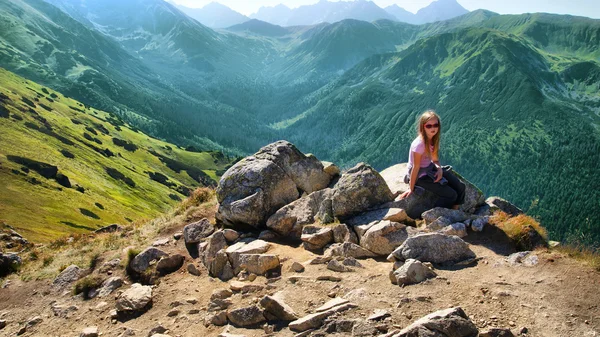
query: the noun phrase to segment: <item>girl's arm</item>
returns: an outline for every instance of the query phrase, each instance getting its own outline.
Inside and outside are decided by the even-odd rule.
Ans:
[[[418,174],[420,167],[421,154],[416,152],[413,152],[413,165],[410,178],[409,189],[410,190],[406,191],[400,195],[400,198],[403,199],[409,196],[414,190],[416,181],[418,178]]]
[[[442,179],[443,175],[443,171],[441,167],[441,165],[439,161],[438,151],[437,150],[433,153],[432,154],[432,162],[434,163],[437,168],[436,174],[436,178],[434,182],[438,182]]]

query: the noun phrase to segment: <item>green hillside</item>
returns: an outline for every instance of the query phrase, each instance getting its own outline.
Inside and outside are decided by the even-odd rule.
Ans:
[[[429,108],[436,108],[442,116],[444,125],[442,162],[450,163],[488,194],[500,195],[514,202],[531,214],[539,216],[554,238],[565,239],[585,233],[583,238],[589,245],[600,242],[600,217],[592,211],[600,206],[598,184],[586,178],[594,176],[592,166],[583,164],[600,160],[600,133],[598,129],[598,101],[593,105],[581,98],[586,94],[591,102],[600,84],[594,75],[582,76],[588,72],[572,68],[567,74],[551,71],[552,64],[526,40],[502,32],[486,29],[473,28],[452,33],[442,34],[418,41],[402,53],[371,57],[350,70],[332,87],[322,91],[318,104],[287,123],[286,132],[293,134],[289,139],[304,148],[310,148],[317,156],[348,166],[359,161],[366,161],[381,169],[398,162],[406,161],[409,145],[415,135],[414,126],[417,115]],[[572,66],[596,70],[597,63],[576,63]],[[571,82],[565,82],[563,78],[571,78]]]
[[[218,152],[188,152],[174,145],[150,137],[130,127],[114,115],[84,105],[59,93],[22,78],[0,68],[0,220],[16,228],[24,235],[36,242],[44,242],[69,233],[81,233],[114,223],[123,223],[142,218],[151,218],[169,209],[196,187],[216,184],[219,174],[228,164],[228,159]]]

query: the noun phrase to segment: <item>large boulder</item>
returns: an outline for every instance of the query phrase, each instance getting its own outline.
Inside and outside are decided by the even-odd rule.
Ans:
[[[157,248],[153,247],[148,247],[137,255],[131,260],[130,265],[131,269],[138,273],[142,273],[148,269],[153,261],[157,261],[163,257],[167,257],[168,255],[167,253]]]
[[[205,218],[197,222],[191,223],[185,226],[183,230],[183,234],[184,238],[186,244],[191,244],[200,242],[203,239],[211,235],[215,230],[214,226],[213,226],[208,219]]]
[[[414,234],[418,231],[412,227],[408,227],[401,223],[386,220],[374,222],[373,224],[359,239],[361,246],[376,254],[386,256],[403,243],[408,238],[410,234]]]
[[[318,221],[322,223],[328,223],[333,221],[333,212],[331,208],[334,191],[330,187],[322,190],[316,191],[293,202],[281,208],[267,220],[267,227],[280,234],[286,236],[291,236],[296,238],[300,238],[304,225],[312,224]]]
[[[450,336],[455,337],[477,337],[479,332],[476,326],[460,307],[446,309],[437,311],[421,318],[402,330],[398,333],[393,335],[393,337],[446,337]]]
[[[441,207],[437,207],[422,213],[422,217],[428,225],[441,217],[450,222],[450,223],[463,222],[471,217],[471,216],[464,212],[460,210],[455,210]]]
[[[413,193],[407,198],[400,200],[396,200],[388,205],[391,207],[396,207],[405,209],[409,217],[414,218],[420,218],[421,213],[433,208],[437,199],[436,195],[428,191],[424,191],[421,194]],[[407,172],[407,163],[401,163],[387,168],[381,172],[381,176],[383,177],[393,193],[403,193],[409,189],[409,185],[404,183],[404,177]],[[485,198],[482,191],[466,179],[461,176],[453,170],[451,172],[461,181],[465,184],[465,202],[460,208],[463,212],[472,213],[476,211],[477,207],[484,204]]]
[[[467,243],[457,236],[449,236],[439,233],[426,233],[424,234],[418,234],[409,238],[400,246],[390,254],[389,259],[404,261],[408,259],[415,259],[424,262],[431,262],[441,264],[446,264],[458,262],[475,257],[475,253],[470,249]]]
[[[303,154],[292,144],[286,141],[278,141],[262,148],[252,156],[247,157],[234,165],[223,175],[217,188],[216,193],[219,206],[216,216],[218,220],[232,226],[241,225],[247,225],[257,228],[262,227],[268,218],[280,208],[297,199],[302,192],[308,193],[326,188],[332,177],[324,171],[323,166],[319,160],[313,156],[307,156]]]
[[[355,232],[351,229],[345,224],[338,224],[331,227],[333,234],[333,239],[335,243],[340,243],[349,242],[353,243],[358,244],[358,238]]]
[[[152,288],[149,286],[144,286],[138,283],[133,283],[129,289],[125,291],[117,298],[116,303],[116,310],[119,312],[130,312],[141,311],[147,308],[147,307],[152,301]]]
[[[334,216],[341,218],[347,218],[351,216],[371,209],[393,200],[393,195],[385,181],[377,171],[370,166],[364,163],[360,163],[342,174],[340,178],[333,187],[334,191],[334,195],[332,201],[332,205]]]

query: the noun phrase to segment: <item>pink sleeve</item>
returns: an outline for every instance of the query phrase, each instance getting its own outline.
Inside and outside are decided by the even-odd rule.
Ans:
[[[411,146],[411,151],[421,154],[425,153],[425,146],[423,142],[421,141],[419,141],[415,143],[417,144],[413,144],[412,148]]]

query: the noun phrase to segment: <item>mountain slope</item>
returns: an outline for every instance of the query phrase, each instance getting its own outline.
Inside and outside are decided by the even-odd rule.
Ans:
[[[462,15],[466,14],[470,12],[463,7],[455,0],[436,0],[427,6],[419,10],[415,15],[418,23],[427,23],[446,20]]]
[[[169,209],[197,186],[214,186],[218,177],[217,173],[226,167],[228,160],[219,152],[188,152],[174,145],[150,137],[131,128],[116,116],[84,105],[59,93],[17,76],[0,68],[0,206],[0,218],[37,242],[43,242],[71,233],[81,233],[114,223],[123,223],[154,216]]]
[[[288,138],[302,147],[313,148],[318,157],[349,164],[364,160],[380,168],[407,160],[408,146],[414,136],[414,120],[422,111],[434,107],[441,113],[444,129],[442,162],[448,162],[487,193],[498,194],[511,200],[532,214],[540,216],[544,224],[555,237],[565,239],[568,233],[586,232],[588,243],[596,242],[600,236],[599,218],[588,210],[598,206],[598,189],[590,187],[583,177],[591,175],[592,167],[562,165],[562,161],[585,162],[599,160],[600,134],[594,125],[599,125],[595,107],[573,99],[564,88],[568,86],[562,79],[563,75],[551,70],[551,63],[524,39],[496,31],[474,28],[422,39],[401,53],[372,57],[351,69],[335,84],[321,91],[318,104],[286,123]],[[572,202],[564,203],[561,186],[568,186]],[[593,124],[581,123],[590,119]]]
[[[224,28],[243,23],[249,20],[249,18],[235,11],[224,5],[214,2],[212,2],[201,8],[191,8],[180,5],[175,6],[185,14],[205,25],[212,28]]]

